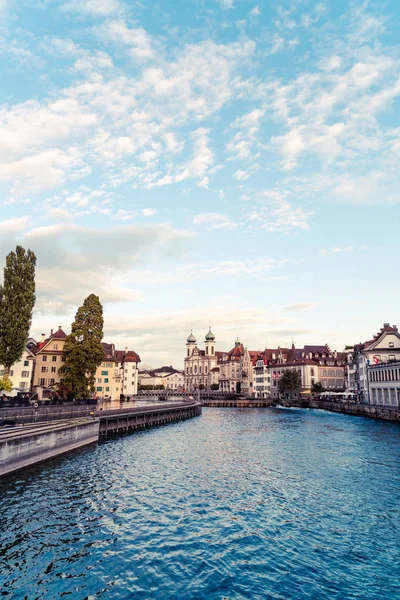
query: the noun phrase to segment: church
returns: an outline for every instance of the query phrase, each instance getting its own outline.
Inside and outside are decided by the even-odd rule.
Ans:
[[[213,384],[218,384],[218,360],[222,353],[215,351],[216,346],[215,337],[210,328],[205,337],[204,346],[204,351],[198,348],[196,339],[192,331],[187,339],[186,348],[186,354],[184,364],[185,388],[188,391],[194,391],[198,389],[210,389]]]
[[[251,354],[238,339],[230,352],[216,352],[216,339],[210,328],[205,337],[204,350],[198,348],[196,339],[192,331],[187,339],[184,366],[185,390],[191,392],[199,389],[203,390],[218,389],[225,392],[238,392],[251,393],[252,381]]]

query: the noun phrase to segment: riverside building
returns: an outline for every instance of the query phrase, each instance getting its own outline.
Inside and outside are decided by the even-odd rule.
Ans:
[[[392,363],[396,361],[400,361],[400,336],[397,326],[385,322],[380,330],[371,340],[354,346],[354,351],[348,355],[349,367],[349,373],[351,373],[352,379],[351,383],[354,387],[354,393],[359,396],[360,401],[371,401],[369,393],[369,379],[368,374],[369,368],[373,365]]]
[[[400,407],[400,361],[390,361],[387,363],[381,363],[370,366],[368,371],[369,389],[369,399],[371,404],[383,405],[397,408]]]

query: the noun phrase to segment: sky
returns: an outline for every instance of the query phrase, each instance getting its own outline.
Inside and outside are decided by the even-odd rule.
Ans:
[[[328,343],[333,350],[369,339],[385,322],[398,323],[399,271],[398,267],[400,123],[400,5],[398,0],[161,0],[0,0],[0,264],[18,243],[37,254],[37,299],[31,331],[34,337],[61,325],[68,334],[76,309],[90,293],[98,294],[104,306],[105,340],[138,351],[143,362],[154,367],[169,364],[182,368],[186,339],[192,327],[200,347],[210,324],[216,337],[216,350],[229,350],[237,337],[252,350],[281,346]]]

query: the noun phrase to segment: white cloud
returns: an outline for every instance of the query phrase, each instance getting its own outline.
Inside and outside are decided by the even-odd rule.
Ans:
[[[354,250],[353,246],[347,246],[343,247],[337,246],[338,247],[333,247],[329,249],[324,248],[320,250],[320,254],[321,256],[325,256],[342,253],[352,253]]]
[[[155,215],[157,212],[157,210],[152,208],[145,208],[143,209],[142,210],[142,216],[146,217],[150,217]]]
[[[292,312],[301,312],[312,309],[318,307],[319,304],[315,302],[297,302],[299,303],[294,303],[286,306],[282,309],[285,311]]]
[[[258,5],[256,6],[254,6],[250,11],[250,16],[259,16],[261,13],[261,11]]]
[[[18,217],[0,221],[0,231],[1,235],[10,234],[22,231],[26,229],[28,225],[29,221],[28,215],[22,217]]]
[[[107,21],[100,27],[94,30],[103,41],[108,40],[116,44],[125,45],[129,50],[129,55],[135,59],[150,59],[155,56],[155,52],[152,47],[151,39],[147,32],[142,28],[130,29],[122,19],[118,21]]]
[[[62,5],[64,10],[94,16],[104,17],[110,15],[121,12],[122,10],[122,6],[119,0],[71,0],[66,2]]]
[[[234,6],[234,0],[217,0],[221,7],[225,9],[232,9]]]
[[[211,229],[225,229],[229,230],[236,229],[238,225],[230,220],[227,216],[219,213],[200,213],[194,217],[193,222],[196,225],[204,225]]]

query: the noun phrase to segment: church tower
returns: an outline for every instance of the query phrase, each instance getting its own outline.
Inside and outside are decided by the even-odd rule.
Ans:
[[[205,337],[205,356],[208,357],[215,357],[215,336],[212,332],[211,329],[211,325],[209,329],[209,330]]]
[[[187,358],[191,357],[196,346],[196,339],[191,330],[191,333],[187,339],[187,345],[186,343],[187,349],[186,356]]]

